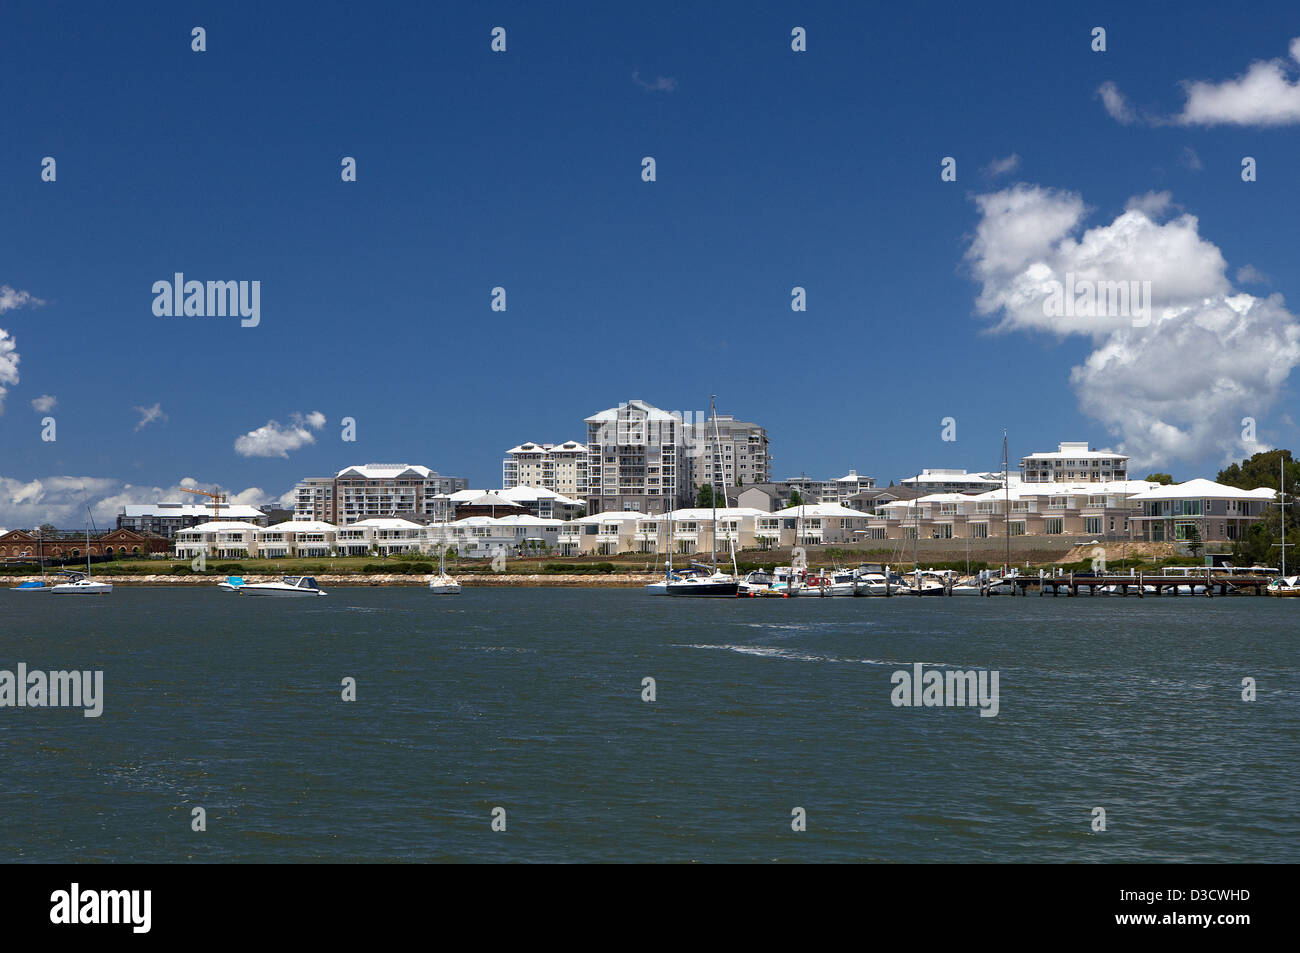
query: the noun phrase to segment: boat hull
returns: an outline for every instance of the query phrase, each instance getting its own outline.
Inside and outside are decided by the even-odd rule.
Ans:
[[[671,596],[684,597],[734,597],[738,595],[739,585],[736,581],[730,582],[715,582],[685,583],[667,586],[666,593]]]
[[[235,590],[242,595],[264,597],[279,597],[294,598],[324,596],[325,592],[318,590],[300,589],[292,587],[284,587],[266,586],[258,584],[240,586]]]
[[[85,585],[69,584],[56,585],[50,589],[51,593],[57,595],[99,595],[111,593],[113,588],[112,584],[98,583],[90,583]]]

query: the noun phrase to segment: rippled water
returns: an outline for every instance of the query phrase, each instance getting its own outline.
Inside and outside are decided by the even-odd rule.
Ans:
[[[0,861],[770,861],[1299,861],[1297,783],[1300,779],[1300,605],[1285,600],[1172,598],[674,600],[630,590],[470,589],[453,598],[405,588],[336,588],[326,600],[254,600],[208,590],[120,588],[107,598],[0,594],[0,668],[104,669],[106,710],[98,720],[68,710],[0,708]],[[917,663],[1000,671],[1000,713],[983,719],[974,708],[895,708],[890,674]],[[207,809],[207,832],[190,831],[191,808]],[[342,702],[340,682],[355,677],[358,701]],[[1257,679],[1258,701],[1241,701],[1241,681]],[[791,831],[793,807],[807,810],[807,832]],[[1108,830],[1092,833],[1092,809],[1105,807]],[[640,700],[644,676],[656,678],[657,701]],[[489,828],[496,806],[506,808],[506,832]]]

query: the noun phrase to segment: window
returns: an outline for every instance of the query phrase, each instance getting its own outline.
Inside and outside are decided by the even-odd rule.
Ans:
[[[1094,517],[1084,517],[1084,532],[1087,534],[1102,534],[1103,521],[1102,517]]]
[[[1010,521],[1010,536],[1022,536],[1026,534],[1026,522],[1022,520]]]
[[[1057,535],[1063,533],[1063,518],[1057,517],[1044,519],[1044,532],[1049,535]]]

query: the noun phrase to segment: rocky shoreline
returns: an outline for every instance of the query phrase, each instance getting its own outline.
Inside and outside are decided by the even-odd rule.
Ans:
[[[636,573],[624,574],[520,574],[503,573],[499,574],[465,574],[456,578],[463,588],[492,587],[636,588],[662,578],[661,574]],[[225,576],[202,576],[150,574],[146,575],[96,575],[95,580],[125,587],[162,587],[166,586],[213,587],[225,580]],[[368,587],[391,586],[425,587],[432,577],[428,575],[324,575],[318,574],[313,577],[322,588],[339,587]],[[279,582],[283,575],[247,574],[242,577],[247,583]],[[41,576],[10,576],[9,587],[29,581],[39,581]]]

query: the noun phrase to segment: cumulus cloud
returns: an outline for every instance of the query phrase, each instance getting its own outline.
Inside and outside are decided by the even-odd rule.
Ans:
[[[1238,126],[1271,127],[1300,124],[1300,36],[1289,41],[1289,57],[1255,61],[1241,75],[1221,81],[1185,80],[1182,84],[1186,100],[1181,112],[1169,118],[1147,117],[1146,121],[1157,125],[1170,124],[1196,126],[1234,125]],[[1129,105],[1126,98],[1113,82],[1106,82],[1097,90],[1107,111],[1118,123],[1131,124],[1140,118]]]
[[[635,83],[645,90],[655,92],[671,92],[676,90],[678,84],[676,78],[660,76],[651,81],[642,80],[639,75],[639,71],[634,71],[632,77]]]
[[[1237,269],[1235,276],[1238,284],[1270,284],[1271,282],[1268,276],[1263,273],[1252,265],[1248,264]]]
[[[985,170],[988,175],[995,177],[1009,173],[1019,168],[1021,161],[1020,155],[1013,153],[1005,158],[996,158],[987,165]]]
[[[86,522],[85,506],[88,501],[95,526],[101,530],[116,526],[116,518],[125,504],[147,504],[161,501],[182,502],[204,502],[203,498],[180,492],[181,487],[212,489],[187,476],[171,487],[133,485],[116,479],[84,476],[52,476],[23,480],[0,476],[0,524],[12,527],[34,528],[47,522],[66,530],[80,529]],[[236,493],[225,491],[229,502],[257,506],[270,502],[267,494],[257,487],[251,487]]]
[[[54,410],[58,403],[57,398],[51,395],[43,395],[34,399],[30,402],[32,409],[38,413],[46,414]]]
[[[20,382],[18,367],[20,360],[13,337],[4,329],[0,327],[0,413],[3,413],[4,401],[10,387]],[[45,304],[42,300],[33,296],[27,291],[14,289],[8,285],[0,285],[0,314],[23,307],[33,307]]]
[[[1136,467],[1217,456],[1225,458],[1256,452],[1264,446],[1241,440],[1241,418],[1260,416],[1275,403],[1290,372],[1300,361],[1300,326],[1279,295],[1263,298],[1236,291],[1228,277],[1228,266],[1217,246],[1199,235],[1197,217],[1188,214],[1157,221],[1173,204],[1164,192],[1130,199],[1129,207],[1109,223],[1084,229],[1088,212],[1080,195],[1032,185],[1022,185],[974,198],[981,214],[966,258],[981,287],[975,303],[979,314],[996,319],[996,329],[1087,335],[1094,349],[1070,377],[1082,409],[1118,437]],[[1114,281],[1151,283],[1147,320],[1098,308],[1068,315],[1051,308],[1052,294],[1067,286]]]
[[[163,412],[159,403],[156,403],[149,407],[136,406],[132,408],[140,414],[140,418],[134,429],[137,432],[149,424],[158,420],[167,421],[167,415]]]
[[[291,424],[285,426],[274,420],[236,439],[234,446],[236,453],[245,457],[272,457],[287,458],[289,452],[316,441],[311,430],[319,430],[326,424],[326,418],[318,410],[305,415],[298,413],[291,414]]]

